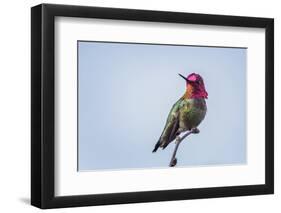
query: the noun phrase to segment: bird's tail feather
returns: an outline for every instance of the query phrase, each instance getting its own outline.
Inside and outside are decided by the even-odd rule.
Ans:
[[[156,152],[159,147],[161,143],[160,144],[160,140],[159,139],[157,143],[156,143],[154,148],[152,152]]]

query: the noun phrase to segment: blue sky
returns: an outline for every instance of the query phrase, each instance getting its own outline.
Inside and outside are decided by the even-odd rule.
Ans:
[[[179,77],[178,73],[185,75],[195,72],[201,75],[204,79],[205,85],[209,95],[207,102],[208,111],[204,121],[199,125],[200,134],[188,136],[181,144],[177,154],[178,166],[230,165],[246,163],[246,58],[247,50],[240,48],[226,48],[160,45],[115,43],[89,42],[78,42],[79,105],[78,134],[78,170],[122,169],[168,167],[175,144],[171,143],[165,150],[159,150],[153,154],[152,150],[164,127],[169,112],[172,106],[183,94],[185,90],[185,81]]]

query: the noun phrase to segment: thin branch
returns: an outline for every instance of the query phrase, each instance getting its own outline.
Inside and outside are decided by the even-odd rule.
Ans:
[[[193,134],[199,133],[199,129],[195,128],[192,129],[186,133],[181,137],[177,137],[176,140],[176,144],[171,160],[169,165],[170,167],[174,167],[177,163],[176,153],[177,153],[178,148],[180,144],[185,138],[191,134],[195,133]]]

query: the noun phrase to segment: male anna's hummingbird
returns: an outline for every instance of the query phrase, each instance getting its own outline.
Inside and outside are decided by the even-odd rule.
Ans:
[[[193,73],[186,77],[182,76],[184,75],[179,74],[186,82],[186,90],[184,94],[173,106],[169,114],[163,131],[160,137],[153,150],[155,153],[159,147],[164,148],[170,143],[178,136],[185,131],[197,129],[197,127],[205,117],[207,110],[206,102],[204,100],[208,98],[208,94],[205,88],[203,78],[199,74]],[[195,133],[196,131],[192,132]]]

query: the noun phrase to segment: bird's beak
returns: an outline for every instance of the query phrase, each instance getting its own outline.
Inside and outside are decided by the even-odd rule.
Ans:
[[[184,79],[185,79],[186,82],[189,82],[189,80],[185,77],[183,75],[179,74],[179,76],[180,76]]]

